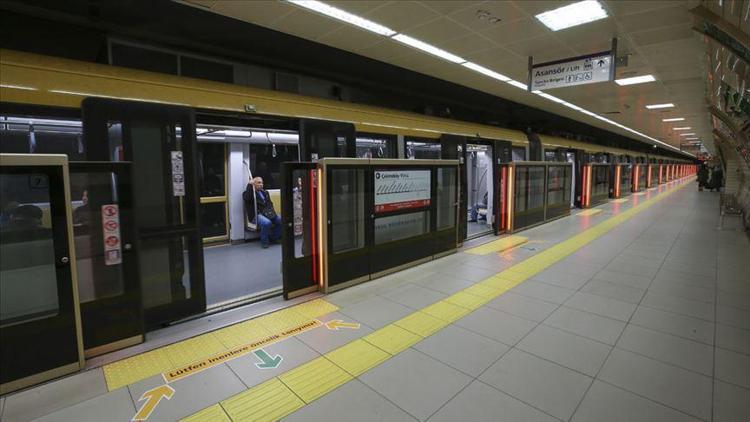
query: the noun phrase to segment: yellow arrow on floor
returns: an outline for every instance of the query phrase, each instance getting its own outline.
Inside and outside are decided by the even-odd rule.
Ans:
[[[326,323],[326,327],[330,330],[339,330],[339,328],[359,329],[361,324],[357,323],[348,323],[338,319],[336,320],[332,320]]]
[[[175,391],[172,387],[167,384],[165,384],[144,392],[139,401],[147,400],[133,418],[132,421],[143,421],[147,420],[156,407],[163,398],[171,399]]]

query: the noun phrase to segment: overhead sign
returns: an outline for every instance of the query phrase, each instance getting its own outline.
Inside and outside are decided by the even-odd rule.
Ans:
[[[105,265],[109,266],[122,263],[122,252],[120,230],[119,205],[115,204],[106,204],[101,207],[104,251]]]
[[[374,195],[375,212],[380,213],[408,209],[425,207],[430,205],[431,193],[431,174],[430,170],[398,170],[394,171],[375,171]]]
[[[530,72],[530,90],[544,90],[603,82],[612,80],[614,75],[613,68],[613,53],[609,51],[592,55],[576,57],[557,61],[531,65]]]

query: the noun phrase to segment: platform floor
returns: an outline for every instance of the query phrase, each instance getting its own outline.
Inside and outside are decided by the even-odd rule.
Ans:
[[[516,240],[477,247],[473,241],[457,254],[280,311],[0,399],[0,419],[7,421],[32,420],[125,421],[141,416],[154,421],[298,420],[303,421],[501,421],[749,421],[750,415],[750,243],[745,233],[718,230],[718,193],[697,192],[694,181],[665,186],[597,207],[518,234]]]

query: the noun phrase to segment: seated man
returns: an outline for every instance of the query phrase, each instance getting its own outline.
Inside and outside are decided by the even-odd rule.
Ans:
[[[276,242],[281,238],[281,218],[276,212],[268,192],[264,190],[263,178],[255,177],[250,180],[243,195],[246,202],[246,207],[249,219],[256,222],[260,229],[261,246],[268,249],[269,241]],[[255,207],[252,202],[253,187],[255,192]]]

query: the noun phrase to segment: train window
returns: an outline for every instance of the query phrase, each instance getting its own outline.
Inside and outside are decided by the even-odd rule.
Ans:
[[[544,161],[552,162],[556,161],[556,155],[555,151],[551,151],[545,150],[544,155]]]
[[[52,316],[59,312],[56,267],[50,200],[50,189],[49,178],[45,173],[0,173],[0,229],[2,233],[0,237],[0,325],[32,319]]]
[[[570,197],[570,191],[568,188],[570,184],[570,167],[566,166],[550,166],[548,169],[547,203],[551,205],[557,205],[569,201]]]
[[[198,146],[199,166],[201,185],[201,197],[211,197],[224,196],[225,192],[226,172],[225,173],[226,157],[225,143],[200,143]]]
[[[608,167],[604,166],[593,166],[593,178],[592,195],[594,196],[607,194],[609,188]]]
[[[180,72],[181,76],[198,78],[220,82],[230,83],[234,83],[234,67],[229,64],[222,63],[206,60],[190,57],[180,56]]]
[[[525,161],[526,159],[526,149],[523,147],[513,147],[512,150],[512,161]]]
[[[364,246],[365,239],[364,200],[364,169],[331,169],[330,174],[330,187],[332,191],[329,210],[331,229],[331,252],[338,253],[358,249]]]
[[[178,75],[178,58],[177,54],[164,52],[152,49],[133,46],[113,42],[110,47],[111,61],[112,65],[170,74]]]
[[[395,136],[391,136],[378,134],[374,134],[358,133],[356,139],[356,154],[358,158],[397,158],[396,143],[397,140]]]
[[[79,161],[85,159],[86,153],[83,141],[81,120],[77,119],[53,119],[30,116],[0,116],[0,152],[7,153],[28,153],[67,154],[69,161]]]
[[[294,162],[298,161],[298,149],[297,145],[257,144],[249,144],[249,167],[254,177],[260,177],[264,179],[264,189],[280,189],[280,164],[283,162]]]
[[[411,139],[407,138],[406,141],[405,155],[407,159],[441,159],[441,145],[437,142],[433,142],[419,138],[420,140]]]
[[[533,209],[541,207],[544,205],[545,188],[545,168],[540,166],[534,166],[529,168],[528,178],[529,176],[528,195],[528,208]]]

